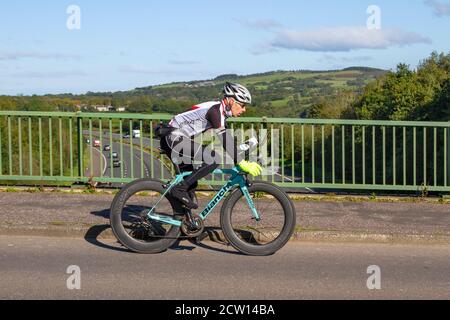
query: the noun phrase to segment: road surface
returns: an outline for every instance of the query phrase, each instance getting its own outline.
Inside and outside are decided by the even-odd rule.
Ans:
[[[140,255],[128,252],[112,240],[89,240],[80,239],[0,236],[0,299],[227,299],[445,299],[450,299],[450,248],[446,246],[393,245],[377,244],[322,244],[299,242],[291,243],[280,252],[270,257],[249,257],[238,254],[230,247],[208,241],[199,245],[184,242],[162,254],[154,255]],[[80,270],[80,290],[68,290],[67,281],[73,273],[67,274],[68,266],[78,266]],[[369,279],[373,274],[370,267],[374,265],[380,267],[379,284]],[[371,286],[380,285],[380,289],[368,290],[368,281]]]
[[[128,139],[123,138],[122,153],[119,140],[120,136],[116,134],[113,135],[113,141],[111,142],[109,138],[109,134],[103,136],[103,144],[102,148],[95,148],[103,153],[104,158],[94,157],[94,167],[100,167],[99,161],[103,161],[102,167],[104,171],[103,177],[120,178],[148,178],[152,176],[157,178],[170,179],[172,176],[168,167],[161,163],[161,161],[156,157],[151,157],[150,153],[143,150],[142,155],[140,148],[135,146],[131,147]],[[121,166],[115,167],[111,164],[111,152],[117,152],[120,157],[116,160],[121,160]],[[105,151],[103,147],[109,144],[113,149],[110,151]],[[84,130],[85,139],[89,139],[89,132]],[[140,144],[140,139],[133,139],[133,144]],[[98,137],[98,132],[93,132],[92,137],[94,139]],[[148,139],[148,146],[143,143],[143,147],[149,147],[150,139]],[[114,186],[120,186],[120,184],[114,184]],[[88,166],[90,165],[90,161],[88,161]],[[105,166],[105,160],[106,162],[106,169]],[[99,172],[101,170],[95,170]]]

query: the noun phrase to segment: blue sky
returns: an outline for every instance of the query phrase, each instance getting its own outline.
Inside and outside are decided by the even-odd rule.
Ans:
[[[449,0],[384,0],[368,1],[356,0],[342,1],[322,0],[312,1],[294,0],[274,1],[270,0],[222,1],[200,0],[190,1],[170,0],[160,1],[52,0],[30,1],[16,0],[0,3],[0,94],[84,93],[88,91],[116,91],[169,82],[212,78],[225,73],[247,74],[276,70],[310,69],[314,70],[335,69],[358,65],[392,69],[401,61],[415,66],[433,51],[450,52],[448,33],[450,29],[450,4]],[[369,30],[366,25],[370,15],[366,10],[371,4],[380,8],[381,30]],[[67,29],[67,20],[73,16],[66,10],[71,4],[80,7],[80,29],[72,30]]]

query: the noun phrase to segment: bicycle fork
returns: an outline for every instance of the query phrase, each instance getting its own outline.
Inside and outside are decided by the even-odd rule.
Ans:
[[[248,190],[248,188],[245,184],[244,186],[241,186],[241,190],[243,193],[252,212],[253,218],[257,221],[259,222],[261,219],[254,204],[253,199],[252,199]]]

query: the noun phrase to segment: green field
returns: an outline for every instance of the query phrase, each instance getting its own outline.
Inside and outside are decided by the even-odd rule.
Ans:
[[[174,83],[140,89],[142,93],[154,94],[162,98],[179,100],[188,99],[194,101],[205,101],[217,98],[222,86],[225,81],[238,82],[248,87],[252,93],[258,110],[266,110],[272,108],[280,109],[290,108],[282,112],[284,116],[296,116],[323,98],[331,98],[343,91],[361,92],[363,87],[381,75],[386,74],[383,70],[368,68],[349,68],[344,70],[324,71],[278,71],[244,76],[232,75],[226,75],[210,80]],[[272,110],[275,115],[277,111]]]

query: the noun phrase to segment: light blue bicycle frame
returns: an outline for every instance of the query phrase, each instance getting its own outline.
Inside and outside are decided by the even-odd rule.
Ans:
[[[213,172],[213,174],[222,174],[231,175],[229,180],[213,198],[199,215],[202,220],[204,220],[211,214],[213,210],[223,199],[229,190],[238,185],[245,197],[251,210],[252,214],[256,221],[260,221],[260,217],[256,209],[247,187],[246,181],[243,175],[242,176],[239,166],[232,169],[218,169]],[[153,212],[159,203],[171,189],[182,181],[184,177],[188,176],[193,172],[186,172],[176,176],[174,180],[170,184],[165,192],[148,214],[149,219],[165,223],[179,227],[181,227],[182,223],[181,221],[173,219],[171,217],[159,215]]]

